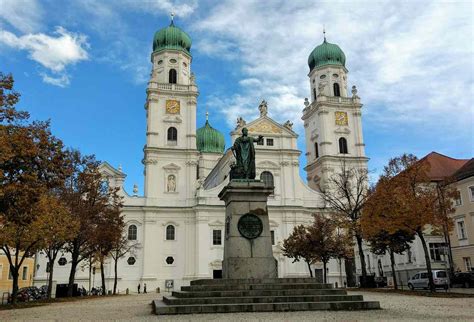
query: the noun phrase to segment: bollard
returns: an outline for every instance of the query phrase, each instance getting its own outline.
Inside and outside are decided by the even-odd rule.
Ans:
[[[129,288],[126,288],[126,295],[129,295]]]

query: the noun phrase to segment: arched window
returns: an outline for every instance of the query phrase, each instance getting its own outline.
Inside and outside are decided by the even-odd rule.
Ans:
[[[170,127],[167,131],[167,140],[170,141],[176,142],[177,140],[177,129],[173,127]]]
[[[130,225],[128,228],[128,240],[137,240],[137,226],[135,225]]]
[[[175,69],[170,69],[169,72],[169,83],[174,84],[178,83],[177,82],[177,73]]]
[[[333,85],[334,95],[335,96],[339,97],[340,95],[340,88],[338,83],[334,83]]]
[[[348,154],[347,141],[345,138],[341,137],[340,139],[339,137],[339,152],[342,154]]]
[[[270,187],[270,188],[274,187],[274,179],[272,173],[268,171],[265,171],[261,173],[260,178],[263,182],[265,186],[266,187]]]
[[[318,158],[319,156],[318,144],[316,141],[314,144],[315,154],[315,158]]]
[[[175,227],[172,225],[168,225],[166,228],[166,240],[175,240]]]

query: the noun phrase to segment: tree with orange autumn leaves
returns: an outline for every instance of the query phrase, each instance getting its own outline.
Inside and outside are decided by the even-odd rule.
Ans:
[[[121,214],[121,198],[117,195],[118,188],[109,187],[99,171],[99,162],[92,156],[83,156],[77,151],[65,149],[61,140],[51,134],[49,122],[30,122],[28,113],[16,110],[20,95],[13,90],[14,81],[12,76],[0,73],[0,248],[8,259],[13,283],[11,301],[15,304],[18,291],[18,279],[19,271],[26,258],[34,256],[36,252],[41,250],[47,254],[49,270],[48,295],[50,295],[53,277],[54,263],[59,252],[71,252],[72,258],[70,280],[71,296],[77,264],[90,254],[99,253],[103,261],[123,232],[123,218]]]
[[[25,259],[34,255],[36,251],[43,248],[46,244],[45,235],[54,233],[61,228],[55,225],[48,216],[52,212],[56,201],[53,191],[61,187],[65,179],[70,173],[67,155],[61,141],[52,135],[50,131],[49,122],[29,122],[29,113],[16,111],[15,106],[19,100],[20,95],[13,90],[13,76],[0,73],[0,229],[0,247],[8,259],[13,284],[11,300],[15,304],[18,290],[18,279],[19,271]]]
[[[438,187],[432,183],[428,175],[430,167],[429,162],[420,162],[414,155],[406,154],[390,160],[364,208],[362,224],[364,234],[368,239],[384,232],[389,236],[402,232],[415,235],[420,239],[423,247],[428,274],[430,290],[434,291],[434,284],[429,251],[424,234],[438,234],[447,228],[448,230],[452,227],[452,222],[448,215],[454,211],[452,201],[457,192],[447,185],[443,187],[443,198],[439,198]]]
[[[68,284],[68,296],[72,296],[76,272],[79,265],[92,257],[103,266],[104,260],[110,253],[114,238],[118,238],[123,230],[123,217],[121,213],[122,199],[118,194],[118,188],[110,187],[99,171],[99,163],[94,156],[83,156],[77,151],[71,151],[71,161],[73,172],[67,179],[60,193],[61,197],[71,215],[78,222],[79,230],[69,238],[63,249],[71,255],[71,265]]]
[[[283,255],[289,258],[293,258],[293,263],[302,260],[307,264],[311,278],[313,275],[311,265],[319,262],[323,263],[323,282],[327,283],[327,264],[331,258],[341,259],[348,255],[350,251],[351,243],[350,238],[346,238],[345,234],[341,235],[341,231],[336,221],[322,214],[315,214],[313,223],[309,226],[301,225],[295,226],[293,231],[288,238],[283,241]]]

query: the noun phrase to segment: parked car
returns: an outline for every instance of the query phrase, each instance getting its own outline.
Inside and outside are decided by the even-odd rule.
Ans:
[[[416,288],[420,288],[427,289],[429,288],[429,280],[427,271],[422,271],[415,274],[412,278],[408,280],[408,286],[412,291]],[[448,277],[446,271],[442,270],[432,270],[434,284],[436,288],[441,288],[448,289]]]
[[[474,271],[470,271],[472,272],[461,272],[455,273],[453,278],[451,282],[452,282],[453,285],[461,285],[466,288],[473,287],[474,287]]]

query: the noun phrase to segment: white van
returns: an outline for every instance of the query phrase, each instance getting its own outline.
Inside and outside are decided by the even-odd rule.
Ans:
[[[428,271],[423,271],[415,274],[408,282],[408,286],[412,291],[416,288],[420,288],[427,289],[429,288]],[[446,271],[442,270],[432,270],[433,277],[435,288],[441,288],[448,289],[448,279]]]

